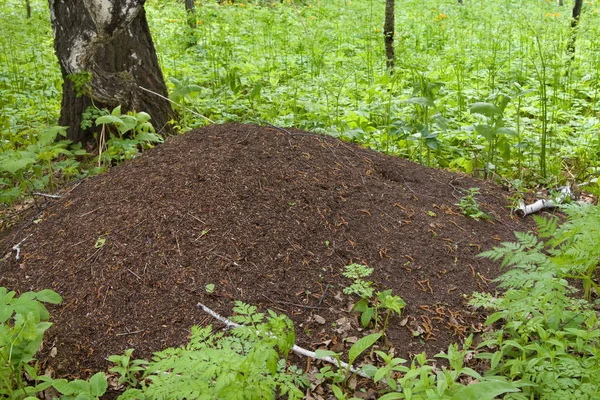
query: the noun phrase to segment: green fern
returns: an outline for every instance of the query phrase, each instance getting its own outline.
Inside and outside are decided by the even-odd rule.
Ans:
[[[214,332],[211,326],[203,328],[192,327],[190,341],[186,346],[169,349],[155,353],[147,369],[140,389],[129,389],[119,398],[128,399],[272,399],[285,395],[289,399],[303,399],[303,394],[297,387],[306,385],[306,379],[295,370],[288,373],[285,358],[294,343],[293,323],[286,317],[277,315],[269,309],[268,316],[258,313],[256,307],[236,301],[234,321],[247,324],[234,329],[227,335],[221,332]]]
[[[479,347],[493,350],[477,356],[490,361],[490,375],[499,374],[526,383],[521,394],[507,394],[504,399],[549,398],[600,398],[600,318],[589,301],[593,288],[599,289],[594,280],[600,255],[600,210],[595,206],[567,206],[565,210],[567,222],[559,226],[557,218],[544,219],[536,217],[537,227],[541,238],[548,239],[546,244],[530,233],[516,233],[517,242],[506,243],[480,255],[501,262],[504,268],[511,268],[498,279],[500,285],[508,289],[500,298],[493,298],[489,295],[476,295],[472,305],[485,306],[494,311],[487,320],[488,325],[502,320],[505,324]],[[568,278],[581,279],[585,290],[583,299],[575,297],[576,290],[569,285]]]

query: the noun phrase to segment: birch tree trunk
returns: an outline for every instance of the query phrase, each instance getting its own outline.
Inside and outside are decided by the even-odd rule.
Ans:
[[[151,115],[153,124],[159,133],[167,133],[169,129],[168,122],[176,116],[167,100],[147,91],[152,91],[166,98],[168,94],[148,26],[144,9],[145,0],[49,0],[51,22],[54,33],[54,45],[64,81],[60,125],[68,126],[67,137],[76,142],[86,142],[93,138],[94,128],[82,129],[82,113],[91,105],[101,108],[113,108],[121,104],[123,111],[145,111]]]
[[[394,8],[395,4],[395,0],[386,0],[385,14],[384,33],[384,39],[386,58],[386,65],[390,72],[394,69],[395,65],[394,39],[395,23],[395,12]]]

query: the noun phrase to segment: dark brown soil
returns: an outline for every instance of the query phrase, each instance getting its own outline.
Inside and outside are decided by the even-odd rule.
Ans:
[[[152,352],[184,343],[192,325],[216,322],[195,307],[200,301],[223,315],[230,316],[234,299],[287,314],[295,323],[298,344],[308,348],[329,338],[335,343],[348,336],[359,335],[356,315],[348,311],[349,297],[340,292],[352,282],[341,275],[344,265],[363,262],[376,270],[371,278],[379,289],[390,289],[408,303],[402,317],[391,318],[388,338],[401,356],[427,351],[430,357],[481,326],[482,319],[465,304],[471,292],[490,289],[489,280],[499,275],[499,266],[475,255],[503,241],[512,240],[514,230],[529,230],[529,222],[511,217],[505,191],[496,186],[451,172],[435,170],[328,138],[294,130],[289,133],[266,127],[231,124],[204,128],[171,139],[140,157],[81,184],[45,211],[42,221],[4,235],[0,248],[6,253],[25,237],[18,263],[13,252],[0,263],[0,285],[20,292],[50,288],[63,295],[64,304],[51,308],[53,322],[42,352],[43,360],[62,374],[84,375],[109,367],[104,358],[134,346],[137,357],[148,357]],[[479,207],[492,215],[491,221],[476,221],[463,215],[455,204],[470,187],[480,187]],[[215,284],[215,292],[209,295],[204,289],[206,284]],[[350,331],[339,319],[344,317],[353,322]],[[104,246],[95,247],[99,238],[105,239]]]

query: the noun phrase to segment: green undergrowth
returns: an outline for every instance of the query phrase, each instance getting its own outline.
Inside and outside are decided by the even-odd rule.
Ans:
[[[177,102],[182,132],[208,123],[204,116],[215,122],[269,123],[324,133],[426,164],[486,177],[501,177],[521,187],[562,184],[565,180],[594,181],[599,171],[600,53],[600,16],[597,2],[585,0],[579,29],[570,31],[571,2],[559,7],[554,0],[529,2],[468,0],[461,6],[454,0],[411,0],[396,6],[396,69],[393,77],[386,73],[382,28],[385,2],[372,0],[218,2],[202,0],[196,6],[197,29],[189,28],[182,2],[171,0],[149,0],[146,5],[149,22],[172,99]],[[62,83],[54,51],[46,1],[32,0],[32,19],[25,18],[25,8],[21,0],[4,0],[0,6],[0,195],[5,203],[19,195],[50,186],[61,176],[68,180],[88,173],[93,168],[68,145],[49,161],[43,160],[22,167],[23,177],[15,175],[15,159],[24,164],[31,154],[20,155],[30,145],[44,146],[47,137],[57,128]],[[567,52],[572,34],[576,36],[574,55]],[[1,168],[7,158],[8,168]]]
[[[237,302],[231,320],[239,326],[227,331],[217,331],[210,327],[193,327],[188,345],[156,352],[150,361],[133,359],[133,349],[107,359],[116,365],[110,369],[125,390],[121,399],[239,398],[244,399],[303,398],[308,387],[320,386],[337,399],[354,399],[357,391],[353,378],[357,373],[371,380],[366,386],[376,390],[380,399],[429,399],[466,400],[503,398],[507,400],[546,399],[597,399],[600,395],[600,321],[598,311],[598,276],[600,211],[598,207],[573,205],[564,208],[568,220],[560,226],[556,219],[537,218],[539,235],[516,232],[517,241],[505,243],[480,255],[493,260],[501,260],[506,272],[497,280],[505,291],[500,295],[475,293],[471,302],[476,307],[483,307],[491,311],[486,323],[490,328],[478,340],[474,348],[472,335],[461,346],[454,344],[434,357],[446,360],[447,366],[439,368],[424,352],[409,361],[399,358],[382,340],[385,329],[374,323],[372,332],[357,340],[346,354],[318,349],[316,357],[335,359],[336,364],[324,364],[309,382],[307,374],[286,360],[295,340],[293,323],[286,317],[273,312],[261,313],[253,306]],[[50,290],[24,293],[20,297],[0,287],[0,394],[9,399],[22,399],[36,394],[52,386],[62,394],[62,398],[94,399],[102,395],[107,388],[106,375],[100,371],[88,381],[56,379],[40,375],[34,357],[49,326],[49,314],[43,303],[59,304],[61,297]],[[370,284],[362,279],[370,273],[366,266],[352,265],[346,271],[354,281],[352,294],[359,293],[362,300]],[[478,360],[477,371],[471,367],[473,359]]]
[[[408,1],[396,6],[396,70],[393,77],[386,73],[382,31],[384,1],[372,1],[238,2],[222,5],[217,2],[200,2],[197,8],[198,27],[193,33],[185,23],[183,8],[167,0],[149,2],[148,10],[162,64],[169,81],[172,99],[186,107],[180,109],[183,128],[194,127],[206,123],[190,111],[209,117],[213,121],[267,122],[280,126],[292,126],[344,138],[390,154],[403,156],[427,165],[454,169],[482,176],[502,175],[510,180],[519,178],[529,184],[562,182],[561,172],[567,172],[579,180],[595,176],[598,159],[598,112],[600,57],[595,50],[600,44],[598,5],[586,1],[577,35],[575,57],[566,53],[570,36],[570,3],[561,8],[556,2],[466,1],[462,7],[453,0]]]

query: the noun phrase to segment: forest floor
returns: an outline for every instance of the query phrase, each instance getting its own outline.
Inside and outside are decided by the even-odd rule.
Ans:
[[[199,301],[225,316],[230,316],[235,299],[287,315],[294,321],[298,345],[311,349],[325,342],[335,351],[344,349],[344,338],[361,335],[357,314],[349,310],[354,299],[341,293],[352,282],[341,274],[347,264],[363,263],[375,269],[371,279],[378,290],[390,289],[407,302],[401,317],[392,317],[387,335],[398,356],[406,357],[426,350],[429,358],[470,333],[482,331],[485,316],[466,305],[473,291],[494,291],[491,281],[501,273],[499,265],[476,255],[514,237],[512,232],[532,229],[532,221],[511,216],[507,191],[498,186],[451,172],[432,169],[329,138],[304,132],[238,124],[208,126],[170,139],[138,158],[79,184],[59,200],[49,200],[45,212],[3,234],[1,241],[0,285],[19,292],[52,288],[64,297],[62,305],[50,307],[53,325],[48,332],[41,355],[43,365],[61,375],[85,376],[109,367],[106,357],[135,347],[135,357],[149,357],[152,352],[185,343],[192,324],[222,326],[195,306]],[[478,221],[463,215],[457,204],[471,187],[479,187],[478,206],[492,217],[487,221]],[[22,241],[18,262],[12,247]],[[206,284],[216,285],[213,294],[205,291]]]

